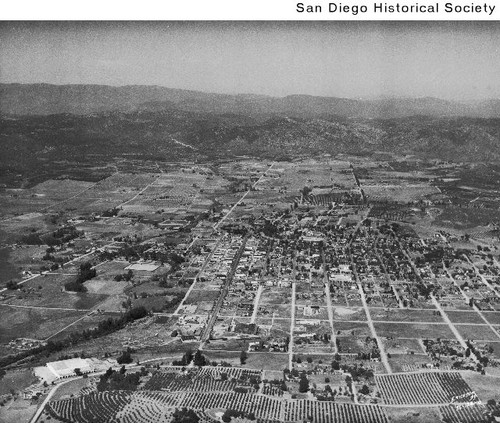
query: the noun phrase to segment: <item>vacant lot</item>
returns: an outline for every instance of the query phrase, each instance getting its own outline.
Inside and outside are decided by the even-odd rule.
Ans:
[[[335,320],[333,324],[335,331],[340,331],[340,334],[346,336],[370,336],[370,331],[367,323],[361,322],[349,322],[339,321]]]
[[[398,354],[391,353],[391,357],[389,360],[393,372],[415,371],[421,368],[422,364],[426,364],[432,361],[425,355]]]
[[[498,312],[483,312],[483,314],[490,323],[494,325],[500,325],[500,313]]]
[[[430,339],[440,338],[449,339],[455,339],[454,335],[446,324],[434,324],[430,325],[422,324],[414,324],[410,323],[406,324],[400,323],[374,323],[376,331],[379,336],[399,338]]]
[[[460,334],[466,339],[476,340],[495,341],[499,340],[498,336],[491,330],[489,326],[483,325],[484,326],[474,325],[455,325]]]
[[[4,395],[10,393],[11,389],[17,390],[22,389],[36,382],[37,378],[33,374],[31,370],[27,369],[21,370],[11,370],[7,371],[5,375],[0,379],[0,395]]]
[[[404,339],[398,338],[396,339],[384,339],[383,343],[387,352],[391,354],[406,354],[412,352],[416,354],[423,354],[424,352],[419,342],[415,339]]]
[[[435,314],[432,310],[422,310],[400,309],[391,309],[387,311],[383,309],[370,309],[370,313],[373,320],[383,321],[406,322],[443,322],[442,318],[439,314]]]
[[[89,293],[93,294],[114,295],[118,295],[123,293],[126,287],[127,287],[131,284],[128,282],[117,281],[111,280],[105,280],[93,279],[85,282],[85,286]]]
[[[474,311],[446,311],[446,313],[450,319],[454,323],[472,323],[485,324],[484,320],[479,316],[479,314]]]
[[[200,302],[201,301],[208,302],[212,302],[216,300],[220,294],[219,291],[207,290],[193,290],[190,294],[186,300],[185,304],[196,304]]]
[[[64,283],[74,280],[77,276],[67,275],[44,275],[33,279],[23,284],[20,290],[10,292],[13,296],[6,301],[10,304],[28,306],[64,308],[85,309],[90,309],[104,300],[106,295],[87,293],[80,293],[68,292],[64,290]]]
[[[43,340],[77,320],[86,314],[76,311],[69,311],[41,309],[17,308],[0,305],[0,342],[5,343],[17,338],[31,338]]]
[[[80,333],[86,330],[94,329],[98,326],[99,322],[106,320],[110,318],[115,318],[115,319],[120,317],[120,313],[104,313],[102,314],[94,314],[90,316],[84,316],[84,318],[80,320],[76,321],[76,323],[67,328],[50,339],[53,341],[62,340],[69,336],[72,333]]]
[[[422,423],[437,422],[441,421],[441,416],[437,407],[433,408],[429,407],[425,408],[420,408],[417,410],[414,408],[409,407],[405,408],[400,408],[386,407],[385,409],[386,413],[391,421],[398,423]]]

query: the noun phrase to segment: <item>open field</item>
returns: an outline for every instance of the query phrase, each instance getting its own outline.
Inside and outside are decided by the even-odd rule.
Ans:
[[[490,327],[485,325],[479,326],[475,326],[464,324],[456,326],[460,334],[466,339],[478,340],[491,341],[499,341],[498,335],[493,332]]]
[[[0,396],[10,393],[12,389],[15,391],[21,387],[26,387],[36,382],[37,378],[33,375],[31,371],[27,369],[20,370],[15,370],[9,371],[1,378],[0,389]]]
[[[51,310],[28,308],[18,308],[0,305],[0,342],[4,343],[16,338],[32,338],[42,340],[49,337],[77,320],[85,316],[85,312],[58,310]]]
[[[378,334],[385,337],[421,339],[426,338],[439,338],[454,339],[453,333],[446,324],[434,324],[430,325],[410,323],[380,323],[376,322],[374,325]]]

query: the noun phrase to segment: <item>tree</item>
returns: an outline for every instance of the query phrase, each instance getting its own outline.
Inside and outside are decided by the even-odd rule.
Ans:
[[[71,281],[64,284],[64,286],[66,291],[79,292],[85,292],[88,290],[87,289],[83,284],[83,282],[73,281]]]
[[[306,186],[304,186],[300,191],[303,196],[305,197],[313,190],[310,187]]]
[[[132,362],[133,360],[131,356],[131,353],[130,348],[125,351],[123,351],[121,355],[117,358],[117,363],[120,364],[127,364]]]
[[[242,350],[240,354],[240,362],[242,365],[246,364],[246,361],[248,357],[248,353],[247,355],[246,351]]]
[[[305,372],[303,372],[302,371],[301,376],[299,383],[299,392],[304,393],[308,391],[309,389],[309,381]]]
[[[253,412],[246,413],[244,412],[230,409],[226,409],[224,413],[221,418],[223,422],[228,423],[230,422],[233,417],[236,418],[245,418],[249,420],[255,420],[256,418]]]
[[[198,423],[200,419],[197,415],[192,409],[183,408],[179,410],[177,409],[176,409],[172,416],[173,417],[171,422],[174,423]]]
[[[15,290],[19,289],[19,287],[17,283],[11,280],[12,281],[7,282],[6,286],[8,290]]]
[[[360,393],[364,395],[369,395],[370,391],[368,386],[365,383],[360,390]]]
[[[77,283],[82,283],[96,276],[96,269],[91,266],[93,265],[89,262],[85,262],[80,265],[80,267],[79,272],[77,278]]]
[[[185,352],[185,353],[181,359],[182,360],[175,360],[171,363],[175,366],[186,366],[190,364],[193,360],[194,356],[191,350],[189,350]]]
[[[197,350],[194,356],[194,360],[193,361],[195,366],[203,366],[207,365],[207,361],[205,357],[202,354],[200,350]]]

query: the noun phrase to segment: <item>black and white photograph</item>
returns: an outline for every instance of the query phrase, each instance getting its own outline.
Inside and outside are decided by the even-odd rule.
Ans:
[[[240,21],[18,21],[0,21],[0,423],[487,423],[500,421],[500,26],[498,21]]]

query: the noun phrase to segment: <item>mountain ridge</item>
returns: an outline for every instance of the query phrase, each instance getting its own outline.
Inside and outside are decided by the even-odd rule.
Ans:
[[[256,94],[223,94],[173,88],[156,85],[132,85],[116,86],[93,84],[79,84],[57,85],[45,83],[28,84],[14,83],[0,83],[0,113],[7,115],[44,115],[68,113],[81,115],[111,111],[130,111],[139,110],[146,104],[154,102],[159,110],[163,101],[166,109],[173,107],[181,110],[221,114],[226,113],[244,114],[250,116],[290,115],[297,117],[313,117],[327,114],[357,118],[394,118],[420,115],[450,117],[458,116],[487,118],[500,117],[500,99],[488,99],[464,103],[432,97],[404,98],[388,98],[369,100],[352,99],[341,97],[317,96],[306,94],[295,94],[279,97]]]

